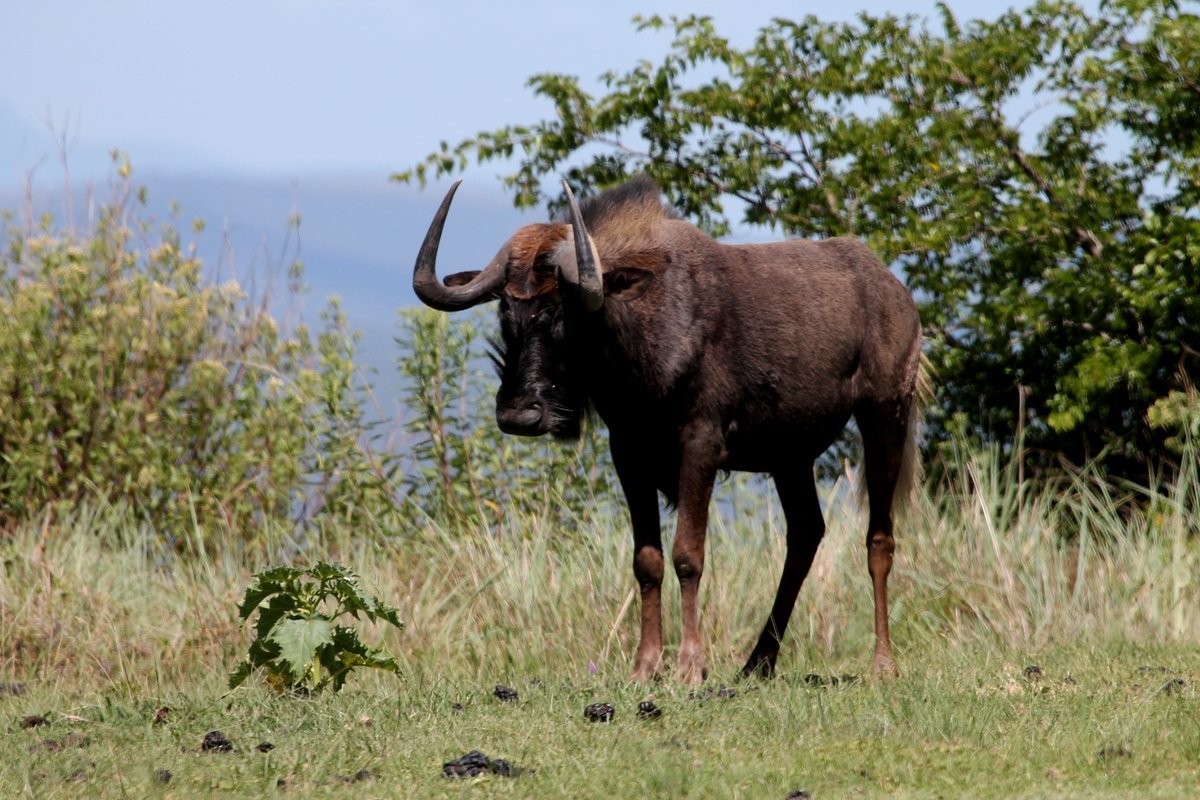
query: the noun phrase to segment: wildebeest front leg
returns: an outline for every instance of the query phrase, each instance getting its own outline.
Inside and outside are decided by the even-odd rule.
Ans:
[[[657,490],[644,458],[638,458],[637,454],[628,452],[624,440],[612,435],[610,439],[614,462],[627,500],[633,532],[634,548],[633,571],[639,587],[641,600],[641,614],[640,637],[632,675],[632,681],[647,682],[659,677],[662,661],[661,598],[660,592],[664,573],[664,559],[662,550]]]
[[[810,569],[825,528],[811,465],[804,465],[799,470],[775,473],[774,477],[787,525],[787,551],[778,589],[769,617],[742,671],[745,676],[756,674],[768,677],[773,676],[781,641],[791,616],[798,593]]]
[[[680,471],[677,529],[673,547],[673,562],[680,586],[683,630],[676,670],[677,677],[684,683],[693,685],[701,683],[706,675],[704,649],[699,627],[698,596],[705,556],[705,540],[709,505],[722,446],[721,441],[707,429],[685,432]]]
[[[664,571],[664,560],[656,517],[652,536],[648,526],[634,526],[634,573],[639,585],[641,598],[641,634],[631,679],[638,682],[648,682],[659,677],[662,660],[661,601],[661,587]]]

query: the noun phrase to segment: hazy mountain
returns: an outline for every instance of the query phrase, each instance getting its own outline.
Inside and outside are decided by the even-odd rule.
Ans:
[[[297,258],[305,264],[305,281],[311,288],[301,308],[306,319],[315,323],[327,297],[338,294],[352,325],[363,333],[360,350],[363,363],[376,369],[381,398],[386,402],[397,391],[395,334],[397,309],[417,302],[411,288],[411,269],[421,241],[448,184],[441,184],[423,191],[389,182],[383,172],[377,175],[311,175],[292,180],[193,175],[136,175],[147,191],[149,213],[160,220],[170,218],[173,204],[186,241],[193,241],[214,278],[234,277],[257,292],[265,291],[284,302],[287,266]],[[470,179],[460,189],[447,224],[439,260],[439,273],[482,267],[518,226],[534,219],[535,213],[520,215],[494,183],[472,187]],[[78,226],[84,225],[89,204],[109,196],[110,187],[105,184],[74,187],[73,212]],[[66,206],[62,188],[35,192],[35,212],[49,211],[61,220]],[[18,210],[24,202],[21,189],[0,190],[0,209]],[[288,219],[299,214],[298,239],[289,232]],[[204,220],[205,231],[191,235],[192,219]]]

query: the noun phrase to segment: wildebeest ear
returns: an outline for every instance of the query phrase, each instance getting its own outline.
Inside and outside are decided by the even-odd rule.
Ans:
[[[479,273],[478,269],[471,271],[465,271],[451,274],[446,276],[443,280],[444,285],[454,287],[465,285],[475,278]]]
[[[640,296],[649,288],[656,276],[653,270],[636,267],[621,267],[605,272],[603,277],[604,287],[604,292],[606,299],[625,301],[633,300]]]
[[[479,274],[479,270],[474,270],[455,273],[446,276],[443,280],[444,285],[451,287],[455,287],[465,285],[469,283]],[[499,299],[499,291],[493,291],[487,296],[487,300]]]

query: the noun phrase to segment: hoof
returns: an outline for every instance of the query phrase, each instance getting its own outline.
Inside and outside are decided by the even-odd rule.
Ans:
[[[899,678],[899,671],[893,659],[890,655],[884,655],[876,654],[872,661],[871,672],[871,677],[873,681],[889,681]]]
[[[644,658],[639,658],[636,663],[630,679],[631,683],[644,684],[660,681],[662,677],[661,672],[661,656],[657,656],[652,658],[648,657]]]
[[[747,661],[739,673],[743,679],[756,678],[770,679],[774,678],[776,670],[776,657],[770,656],[752,654]]]
[[[702,667],[687,667],[679,666],[675,672],[675,677],[681,684],[689,686],[698,686],[702,684],[707,676],[707,671]]]
[[[639,684],[648,684],[661,681],[661,673],[657,670],[649,670],[635,669],[630,677],[630,683]]]
[[[683,685],[692,686],[698,686],[702,684],[707,676],[707,671],[703,654],[681,657],[675,666],[674,675],[675,679]]]

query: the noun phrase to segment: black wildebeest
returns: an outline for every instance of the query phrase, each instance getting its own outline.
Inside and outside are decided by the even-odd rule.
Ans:
[[[888,629],[887,580],[894,554],[892,501],[906,492],[915,468],[915,398],[921,346],[919,319],[909,292],[865,245],[847,238],[746,245],[721,244],[665,207],[654,182],[640,177],[578,206],[566,185],[569,219],[520,228],[484,269],[437,278],[434,261],[457,182],[439,207],[417,258],[412,285],[425,304],[448,312],[499,299],[497,424],[505,433],[574,437],[589,403],[608,426],[612,457],[627,500],[635,542],[633,570],[641,592],[641,635],[632,678],[643,681],[659,674],[662,657],[660,590],[664,572],[657,491],[679,510],[672,560],[681,586],[683,629],[675,673],[683,682],[698,683],[706,672],[697,608],[710,496],[718,469],[771,473],[787,520],[787,550],[774,607],[742,672],[772,674],[787,621],[825,529],[812,466],[854,416],[863,440],[869,520],[866,542],[874,595],[876,645],[871,668],[876,675],[896,675]]]

